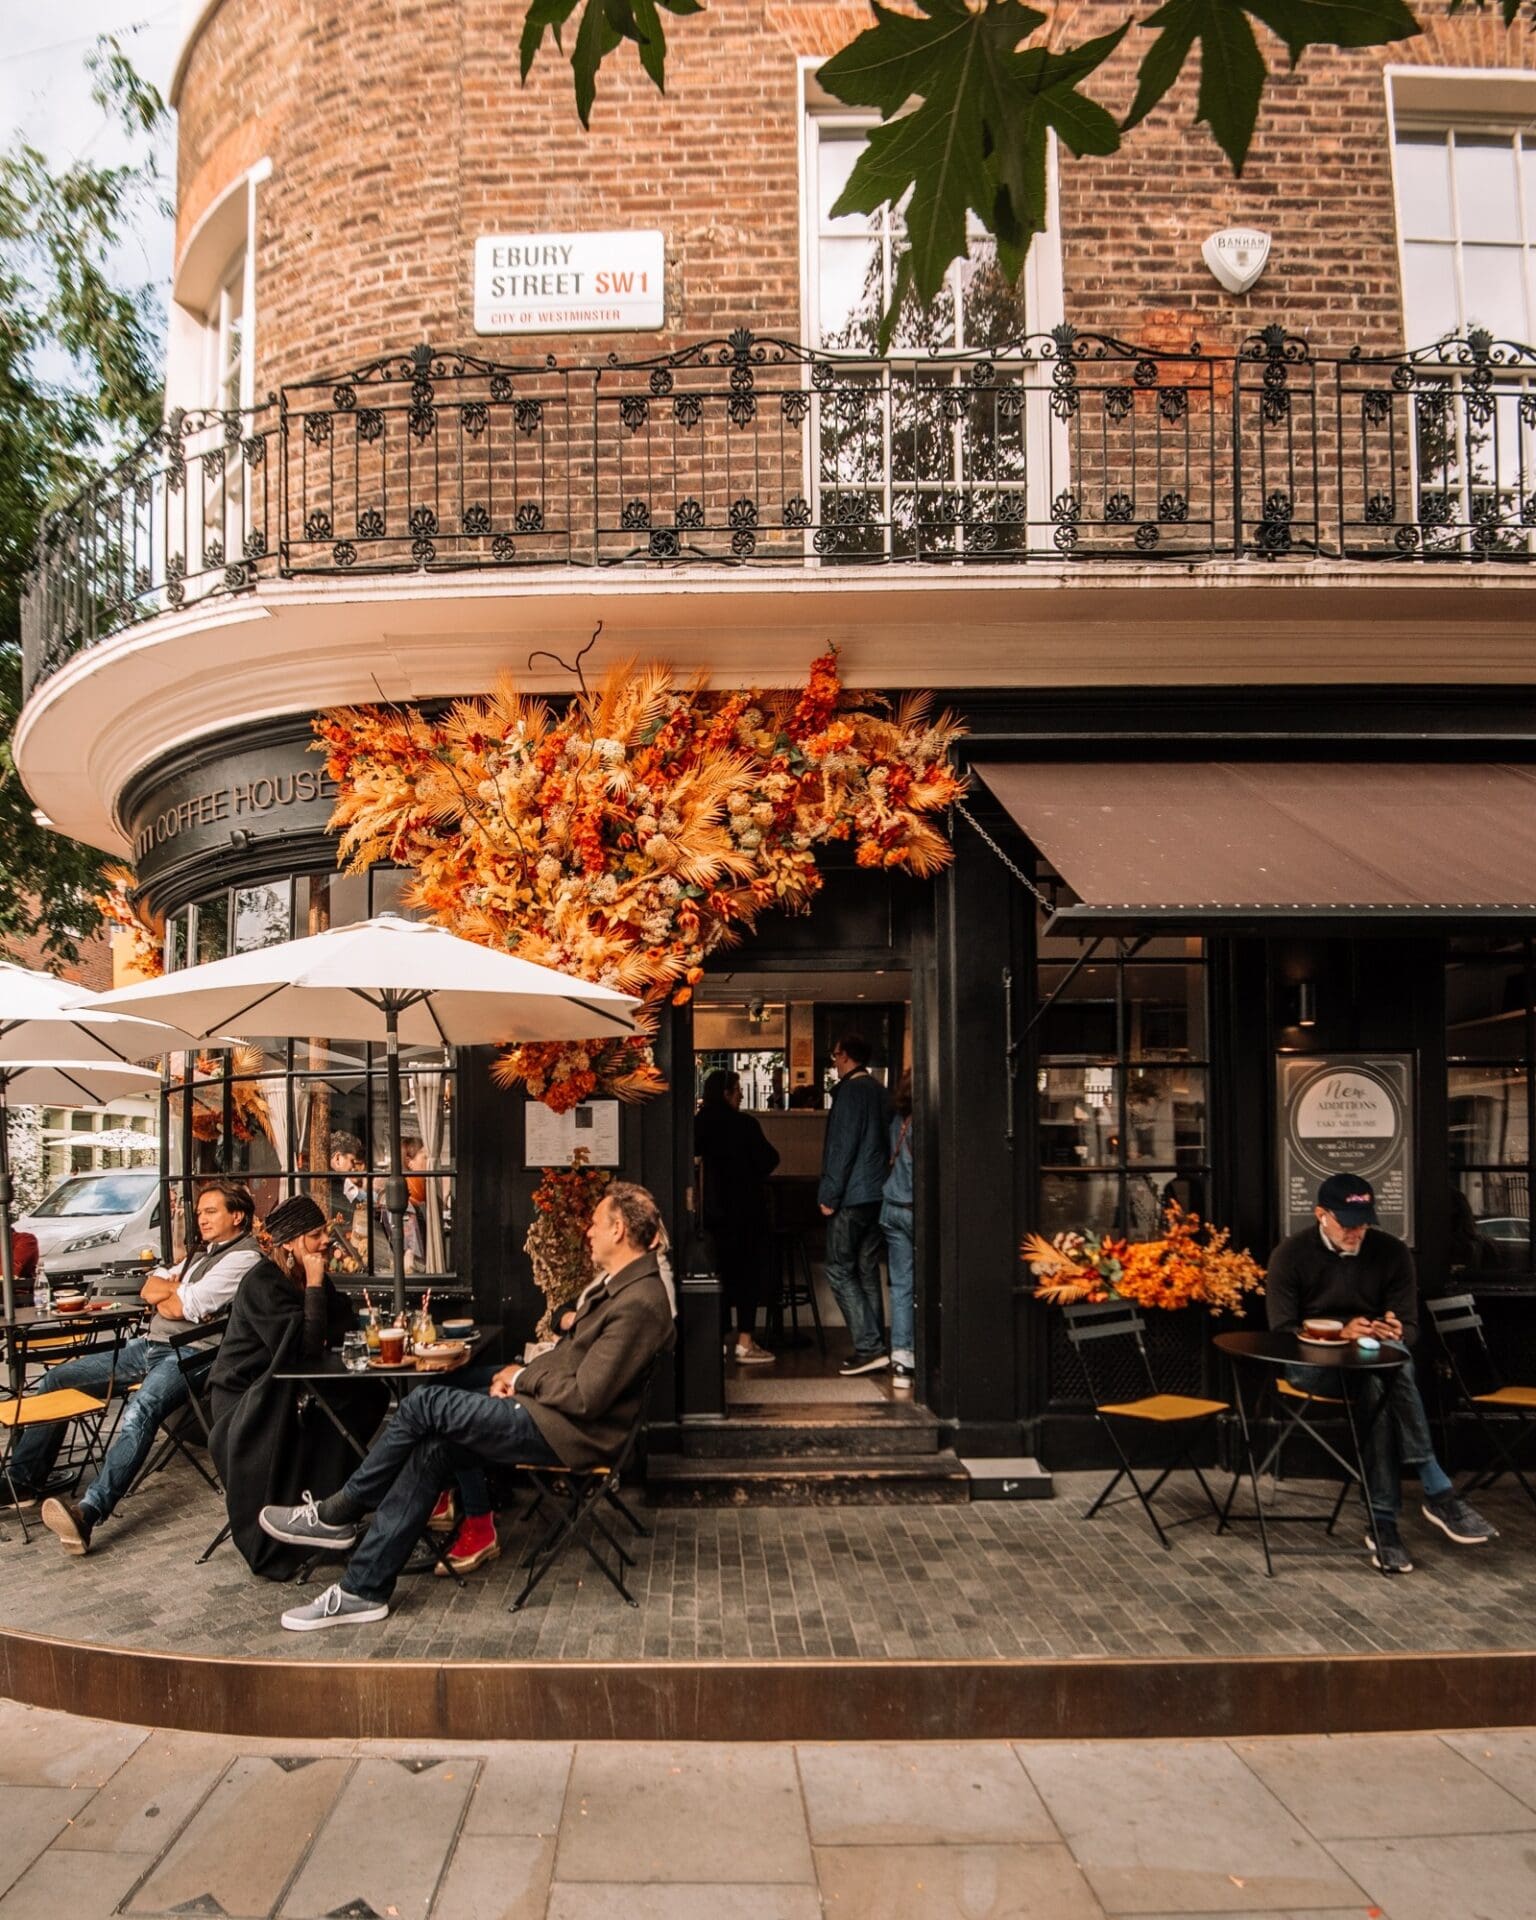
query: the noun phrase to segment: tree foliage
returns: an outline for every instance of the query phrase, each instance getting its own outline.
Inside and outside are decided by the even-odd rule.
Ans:
[[[1363,48],[1412,38],[1423,30],[1406,0],[1170,0],[1075,48],[1054,45],[1051,16],[1019,0],[909,0],[903,12],[872,3],[873,24],[820,68],[817,79],[837,100],[881,115],[832,213],[870,213],[903,199],[910,247],[902,258],[891,305],[880,319],[879,347],[887,350],[904,304],[932,300],[953,261],[966,255],[968,213],[993,236],[1004,272],[1014,279],[1045,217],[1048,131],[1076,155],[1110,155],[1164,99],[1199,52],[1197,113],[1239,173],[1251,145],[1270,68],[1256,25],[1281,43],[1293,68],[1309,48]],[[601,62],[626,40],[635,42],[646,74],[664,91],[666,40],[662,15],[701,12],[698,0],[530,0],[521,39],[524,80],[548,30],[563,49],[559,31],[582,5],[582,20],[570,54],[582,124],[589,125]],[[1119,122],[1085,87],[1134,30],[1140,54],[1135,100]],[[1492,0],[1507,26],[1536,0]],[[1451,0],[1451,10],[1488,5],[1488,0]]]
[[[103,889],[102,855],[39,824],[12,762],[10,744],[21,703],[21,605],[25,568],[45,513],[66,501],[92,472],[159,425],[161,332],[159,305],[151,290],[120,285],[119,244],[148,197],[164,201],[153,151],[165,110],[157,92],[139,78],[119,43],[108,36],[89,55],[93,95],[131,142],[131,158],[113,166],[78,160],[57,171],[40,151],[18,140],[0,155],[0,942],[42,935],[46,952],[68,961],[101,917],[92,897]]]

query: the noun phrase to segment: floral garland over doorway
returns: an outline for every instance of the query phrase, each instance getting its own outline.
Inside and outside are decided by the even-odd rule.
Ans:
[[[702,677],[682,682],[668,665],[623,663],[558,707],[504,682],[490,698],[459,702],[438,719],[411,708],[370,706],[329,711],[315,722],[340,799],[330,824],[342,832],[341,860],[355,871],[385,860],[414,870],[411,903],[460,935],[646,998],[652,1035],[663,1002],[687,1000],[710,955],[742,938],[766,908],[805,913],[822,885],[816,851],[832,841],[852,844],[858,865],[932,876],[952,857],[940,818],[966,787],[949,760],[962,728],[950,715],[930,716],[925,695],[895,705],[843,690],[834,650],[815,660],[800,692],[711,692]],[[498,1065],[498,1077],[562,1112],[595,1092],[640,1100],[664,1089],[646,1037],[602,1043],[511,1047]]]

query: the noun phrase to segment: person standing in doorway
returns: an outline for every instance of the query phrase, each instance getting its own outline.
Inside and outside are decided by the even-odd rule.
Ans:
[[[825,1268],[828,1283],[853,1339],[852,1351],[838,1371],[845,1376],[883,1371],[891,1364],[886,1349],[880,1266],[881,1245],[880,1218],[882,1194],[889,1167],[888,1102],[884,1087],[869,1073],[870,1042],[861,1035],[848,1033],[833,1046],[832,1063],[838,1078],[827,1123],[818,1200],[827,1222]]]
[[[915,1368],[915,1268],[912,1136],[912,1071],[906,1068],[898,1083],[889,1129],[889,1167],[882,1192],[879,1222],[886,1244],[890,1292],[891,1358],[894,1387],[899,1391],[912,1391]]]
[[[714,1241],[727,1309],[734,1313],[737,1333],[731,1357],[743,1365],[772,1363],[776,1355],[755,1340],[755,1327],[768,1239],[768,1179],[781,1158],[755,1119],[741,1111],[742,1093],[740,1075],[722,1068],[707,1075],[694,1129],[694,1152],[699,1165],[700,1219]]]

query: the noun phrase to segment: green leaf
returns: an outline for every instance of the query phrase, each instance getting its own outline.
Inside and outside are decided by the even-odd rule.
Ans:
[[[563,49],[561,30],[578,4],[578,0],[530,0],[520,36],[520,78],[525,84],[546,33],[552,36],[557,47]]]
[[[1286,44],[1293,67],[1307,46],[1367,47],[1417,36],[1423,30],[1402,0],[1246,0],[1247,9]]]
[[[563,52],[562,30],[580,4],[583,10],[571,56],[578,113],[584,128],[589,128],[599,69],[604,58],[626,40],[635,43],[643,68],[659,91],[664,91],[666,40],[660,17],[661,10],[682,17],[703,12],[703,0],[529,0],[520,37],[520,74],[525,84],[547,32]]]

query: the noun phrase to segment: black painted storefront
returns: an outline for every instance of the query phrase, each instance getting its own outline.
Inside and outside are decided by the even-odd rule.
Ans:
[[[889,969],[910,973],[916,1125],[919,1397],[946,1423],[962,1456],[1036,1454],[1053,1469],[1098,1459],[1097,1440],[1057,1318],[1034,1302],[1017,1246],[1036,1219],[1040,1154],[1035,1093],[1035,901],[967,820],[954,819],[954,865],[931,884],[834,866],[808,919],[765,919],[757,936],[728,957],[735,973]],[[1416,1236],[1425,1283],[1446,1279],[1449,1232],[1444,978],[1447,934],[1389,935],[1361,923],[1325,928],[1239,927],[1208,937],[1210,1213],[1261,1256],[1277,1238],[1273,1105],[1275,1051],[1384,1049],[1413,1054],[1417,1064]],[[1114,694],[977,695],[954,702],[972,728],[966,751],[973,762],[1020,757],[1059,763],[1064,781],[1107,752],[1171,759],[1361,756],[1536,760],[1536,705],[1524,691],[1255,690],[1207,695],[1156,689]],[[334,870],[334,843],[323,826],[331,801],[319,788],[307,723],[289,718],[225,741],[206,741],[138,777],[121,808],[135,838],[179,809],[178,824],[141,851],[141,874],[155,907],[170,911],[218,889]],[[480,1317],[501,1317],[514,1341],[533,1325],[540,1307],[522,1250],[537,1175],[523,1167],[523,1100],[492,1086],[488,1053],[462,1055],[458,1085],[456,1262]],[[659,1061],[679,1091],[622,1113],[623,1171],[658,1192],[685,1257],[684,1198],[689,1183],[691,1016],[673,1008],[658,1041]],[[676,1369],[658,1391],[653,1445],[672,1444],[679,1420],[720,1411],[718,1296],[710,1279],[680,1277],[684,1332]],[[1155,1341],[1170,1386],[1218,1386],[1203,1321],[1171,1316]],[[1033,848],[979,783],[967,805],[1011,860],[1033,871]],[[1494,1290],[1503,1339],[1525,1348],[1536,1304],[1507,1273]],[[1301,1033],[1287,1019],[1295,979],[1317,982],[1318,1024]]]

